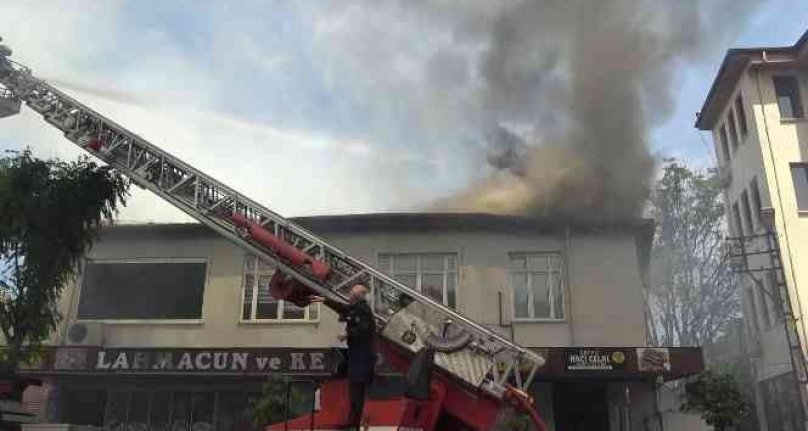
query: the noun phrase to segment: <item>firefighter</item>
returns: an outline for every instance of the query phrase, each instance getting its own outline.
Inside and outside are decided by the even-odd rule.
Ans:
[[[375,320],[371,309],[366,299],[368,288],[360,283],[350,289],[348,305],[336,304],[329,301],[328,305],[340,313],[340,320],[346,323],[345,333],[337,338],[341,341],[346,341],[348,346],[347,363],[347,376],[350,402],[349,429],[359,429],[364,405],[366,388],[372,382],[376,358],[374,342],[376,329]],[[325,298],[314,296],[309,299],[313,302],[324,302]]]

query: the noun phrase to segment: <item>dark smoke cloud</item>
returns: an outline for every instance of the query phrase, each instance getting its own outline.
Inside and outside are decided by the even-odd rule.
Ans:
[[[475,152],[480,163],[477,178],[463,190],[431,206],[430,210],[481,211],[586,218],[625,218],[641,214],[654,164],[648,148],[649,130],[672,113],[672,88],[681,65],[720,54],[759,0],[354,0],[335,3],[316,13],[316,46],[325,59],[320,64],[330,85],[368,109],[368,125],[378,128],[377,141],[390,142],[400,138],[407,145],[432,138],[431,149],[438,147],[460,159]],[[456,142],[478,143],[463,146]]]

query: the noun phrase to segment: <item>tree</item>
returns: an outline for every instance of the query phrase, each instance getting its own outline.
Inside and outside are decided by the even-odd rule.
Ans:
[[[692,170],[670,158],[663,169],[663,174],[651,194],[652,211],[658,227],[655,236],[651,262],[651,283],[646,292],[646,309],[651,342],[658,345],[701,345],[715,341],[740,314],[740,304],[735,276],[732,272],[724,252],[724,206],[722,202],[722,188],[716,169]]]
[[[99,166],[85,158],[70,162],[36,159],[28,149],[0,158],[0,329],[7,345],[0,365],[0,371],[6,375],[16,374],[20,361],[28,361],[58,323],[57,301],[64,285],[76,275],[80,260],[92,244],[98,229],[104,221],[111,221],[119,206],[124,204],[128,191],[129,182],[106,166]]]
[[[283,422],[284,420],[291,419],[310,411],[314,400],[313,387],[311,383],[298,381],[293,382],[283,377],[272,375],[264,385],[262,395],[253,408],[253,421],[258,426],[264,426]]]
[[[715,431],[726,431],[731,429],[743,419],[749,416],[751,412],[751,404],[746,401],[737,387],[736,383],[730,374],[716,374],[710,371],[705,371],[694,380],[685,384],[684,402],[680,409],[685,412],[698,412],[707,424],[713,426]]]

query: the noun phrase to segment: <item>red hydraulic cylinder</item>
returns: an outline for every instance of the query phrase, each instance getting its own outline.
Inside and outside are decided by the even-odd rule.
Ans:
[[[330,274],[331,269],[330,265],[307,254],[267,231],[264,227],[241,214],[237,213],[232,213],[229,218],[236,226],[245,230],[252,239],[271,249],[279,256],[284,259],[295,268],[302,268],[307,267],[316,278],[321,281],[325,281]]]

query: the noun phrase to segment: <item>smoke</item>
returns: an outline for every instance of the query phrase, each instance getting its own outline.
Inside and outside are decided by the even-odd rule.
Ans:
[[[383,67],[385,63],[407,66],[404,80],[415,80],[422,88],[397,99],[394,112],[412,127],[423,127],[438,136],[464,133],[480,145],[463,148],[466,152],[483,150],[487,172],[458,193],[434,203],[430,210],[479,211],[562,217],[612,219],[639,216],[644,204],[654,163],[648,148],[649,130],[671,113],[675,73],[682,64],[699,60],[706,54],[718,55],[749,14],[758,0],[521,0],[412,1],[377,0],[361,3],[362,21],[341,20],[341,28],[354,33],[345,43],[344,56],[358,55],[373,87],[358,87],[357,91],[376,90],[395,74]],[[416,45],[411,54],[400,54],[404,49],[387,45],[402,42],[392,36],[362,32],[377,25],[392,35],[403,25]],[[422,82],[418,80],[418,62],[423,62]],[[425,55],[421,45],[438,47]],[[363,47],[362,40],[372,41],[373,46]],[[323,37],[334,38],[340,34],[330,33]]]

